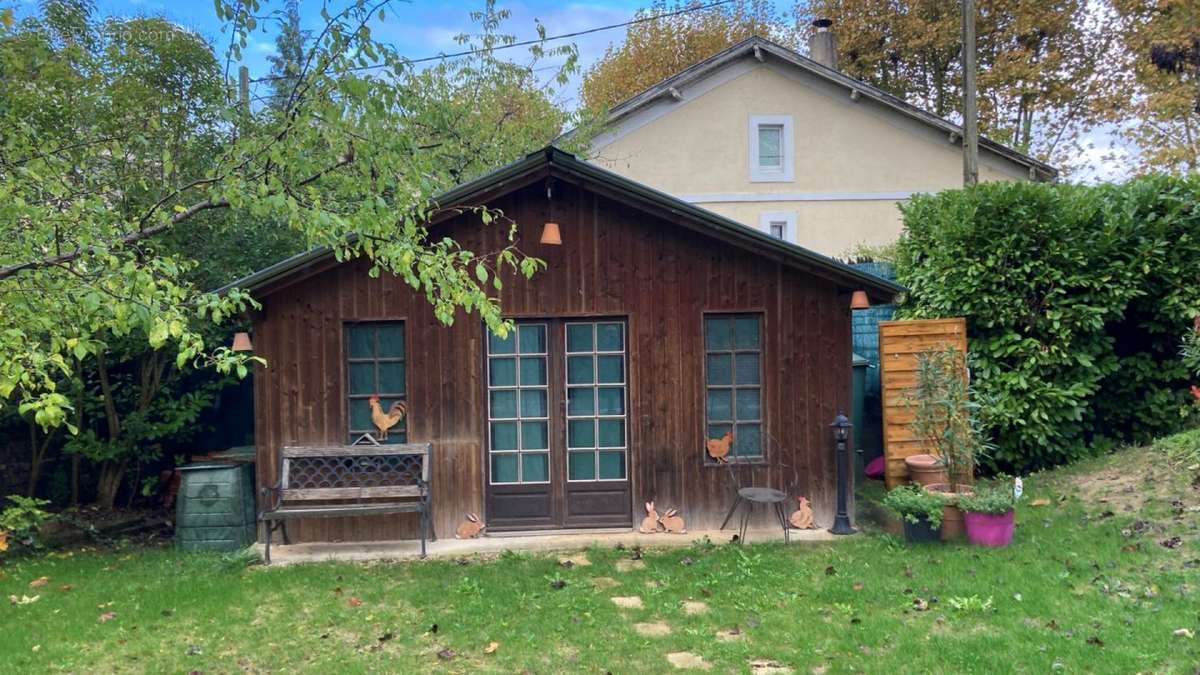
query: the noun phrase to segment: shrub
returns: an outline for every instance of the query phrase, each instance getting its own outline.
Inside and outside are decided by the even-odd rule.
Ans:
[[[941,526],[943,511],[946,501],[941,495],[927,492],[915,485],[903,485],[895,488],[886,494],[882,502],[884,506],[905,520],[911,523],[918,523],[923,518],[927,520],[930,526],[935,529]]]
[[[911,290],[898,315],[907,318],[966,317],[972,382],[979,392],[988,432],[997,445],[989,460],[992,468],[1022,471],[1066,462],[1116,442],[1160,435],[1180,426],[1187,397],[1187,373],[1179,354],[1180,341],[1200,311],[1200,286],[1194,278],[1200,264],[1200,179],[1150,177],[1118,186],[1095,187],[1030,183],[993,183],[914,198],[903,207],[906,231],[898,246],[898,279]]]
[[[1014,509],[1016,501],[1013,490],[1013,486],[1009,483],[996,483],[988,486],[977,486],[973,493],[960,495],[957,501],[957,506],[963,511],[968,512],[994,514],[1004,514]]]
[[[42,509],[50,503],[46,500],[16,495],[11,495],[7,498],[13,505],[5,508],[0,514],[0,552],[6,551],[13,540],[26,547],[35,547],[36,543],[35,535],[37,530],[51,515]]]
[[[953,346],[942,350],[929,350],[917,354],[916,382],[908,403],[914,414],[910,427],[915,437],[938,458],[939,463],[946,469],[951,492],[956,492],[959,483],[969,483],[977,463],[990,448],[981,430],[977,414],[980,406],[972,399],[970,387],[964,376],[964,355]]]

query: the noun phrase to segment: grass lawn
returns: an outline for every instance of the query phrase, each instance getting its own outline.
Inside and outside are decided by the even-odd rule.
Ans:
[[[647,552],[639,562],[629,550],[594,549],[583,552],[588,563],[563,567],[557,556],[506,554],[497,559],[370,565],[328,564],[272,568],[246,567],[231,557],[179,554],[169,549],[67,552],[0,566],[0,592],[37,601],[0,607],[0,670],[15,672],[203,671],[422,672],[663,672],[672,670],[667,654],[690,651],[716,672],[769,672],[763,661],[804,672],[1193,672],[1200,662],[1200,638],[1173,634],[1185,628],[1200,636],[1200,486],[1197,468],[1164,466],[1162,454],[1134,450],[1027,479],[1014,546],[1000,551],[957,545],[910,548],[878,530],[823,546],[717,545]],[[622,609],[611,599],[636,595],[643,606]],[[1029,504],[1040,497],[1052,501],[1044,507]]]

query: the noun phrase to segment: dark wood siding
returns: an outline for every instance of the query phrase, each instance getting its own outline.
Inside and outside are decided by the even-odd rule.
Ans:
[[[554,217],[562,224],[563,247],[540,246],[537,240],[547,213],[544,188],[538,183],[496,199],[490,204],[525,225],[519,243],[526,252],[546,260],[547,269],[528,282],[515,277],[506,280],[501,303],[511,317],[620,316],[628,320],[630,477],[635,520],[643,501],[654,498],[660,507],[677,507],[692,529],[716,528],[733,498],[728,470],[704,463],[703,315],[707,312],[762,312],[763,321],[764,463],[740,468],[744,480],[812,498],[819,520],[832,520],[834,466],[828,425],[838,410],[848,410],[850,391],[850,327],[847,292],[832,281],[669,220],[576,185],[557,182]],[[440,536],[449,536],[466,511],[484,512],[484,432],[483,332],[477,317],[460,314],[452,327],[437,324],[424,297],[393,276],[369,278],[367,263],[355,260],[259,293],[265,309],[255,319],[254,348],[270,364],[256,372],[255,391],[259,481],[274,484],[281,445],[345,442],[344,322],[362,320],[405,320],[408,362],[409,442],[431,442],[435,525]],[[388,540],[415,536],[416,519],[402,516],[301,522],[291,533],[299,540]],[[436,227],[475,252],[498,249],[507,234],[502,226],[483,227],[474,216],[459,216]]]

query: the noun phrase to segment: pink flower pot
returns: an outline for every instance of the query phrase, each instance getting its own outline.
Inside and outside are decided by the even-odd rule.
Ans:
[[[1005,547],[1011,543],[1015,525],[1014,520],[1014,511],[1010,511],[1004,514],[996,514],[969,512],[964,512],[964,520],[967,537],[970,542],[977,545],[993,547]]]

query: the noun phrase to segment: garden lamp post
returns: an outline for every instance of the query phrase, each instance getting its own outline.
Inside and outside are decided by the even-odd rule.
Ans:
[[[844,535],[853,534],[857,531],[852,527],[849,516],[847,502],[848,498],[849,458],[847,446],[851,424],[850,420],[843,414],[839,413],[830,425],[833,431],[836,447],[837,505],[837,510],[833,526],[829,531],[836,535]]]

